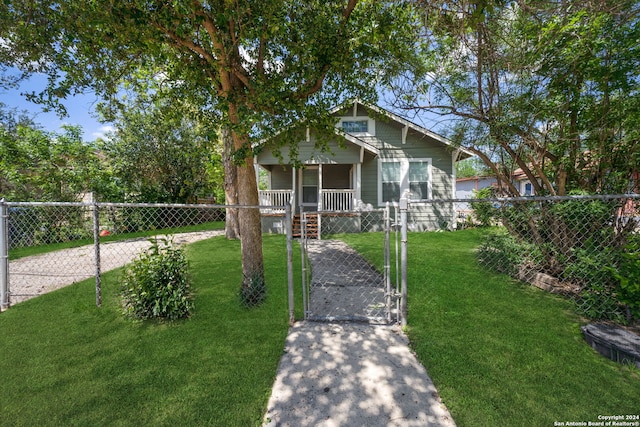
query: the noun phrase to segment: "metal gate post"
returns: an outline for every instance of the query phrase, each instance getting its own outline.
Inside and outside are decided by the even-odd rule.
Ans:
[[[390,205],[388,201],[384,211],[384,228],[385,232],[384,249],[384,269],[385,291],[386,299],[387,317],[387,321],[391,322],[391,311],[392,296],[390,272],[391,272],[390,259],[391,258],[390,251],[390,230],[391,226],[390,215]]]
[[[291,204],[287,203],[285,206],[285,216],[286,238],[287,262],[288,295],[289,323],[291,326],[295,321],[294,293],[293,272],[292,236],[292,209]]]
[[[10,307],[9,295],[9,271],[8,248],[8,208],[4,198],[0,200],[0,312]]]
[[[95,193],[92,193],[93,222],[94,245],[95,259],[95,278],[96,286],[95,284],[96,304],[99,307],[101,307],[101,270],[100,247],[99,214],[99,210],[97,202],[95,198]]]
[[[400,199],[399,205],[401,218],[401,299],[400,310],[401,324],[403,327],[407,325],[407,221],[408,199],[404,197]]]
[[[301,229],[300,238],[301,258],[302,270],[302,285],[303,307],[304,319],[306,320],[308,316],[309,310],[309,304],[307,278],[307,259],[306,224],[307,220],[306,217],[306,213],[302,211],[302,206],[300,212],[301,223],[300,225]]]

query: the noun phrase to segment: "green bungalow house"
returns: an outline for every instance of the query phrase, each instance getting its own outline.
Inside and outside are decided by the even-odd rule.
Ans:
[[[336,108],[331,112],[338,119],[334,135],[326,142],[329,149],[324,151],[316,147],[317,135],[313,129],[306,128],[306,137],[299,143],[296,155],[297,162],[291,161],[289,149],[282,148],[278,157],[270,149],[263,149],[256,157],[256,169],[266,171],[268,190],[260,190],[260,204],[266,206],[282,206],[291,202],[295,214],[302,212],[320,212],[320,217],[349,216],[351,225],[359,213],[383,208],[388,204],[396,208],[402,196],[408,197],[411,209],[410,229],[417,230],[450,229],[456,226],[454,203],[434,204],[425,201],[436,199],[453,199],[456,191],[455,162],[473,156],[470,152],[455,146],[445,138],[379,107],[355,101]],[[282,209],[262,209],[264,231],[282,231]],[[304,167],[294,167],[295,163]],[[357,224],[354,231],[359,231]]]

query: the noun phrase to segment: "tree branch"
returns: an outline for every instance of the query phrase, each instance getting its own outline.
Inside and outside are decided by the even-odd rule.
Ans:
[[[299,100],[304,99],[319,91],[322,87],[328,73],[331,68],[330,63],[325,63],[320,68],[319,74],[315,80],[308,81],[307,83],[303,84],[299,92],[294,94],[292,98]],[[358,0],[349,0],[342,14],[343,18],[342,24],[338,30],[338,39],[340,39],[345,28],[354,10],[358,3]]]

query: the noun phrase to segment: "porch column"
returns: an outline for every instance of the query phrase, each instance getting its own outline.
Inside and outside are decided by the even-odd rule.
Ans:
[[[354,208],[355,208],[358,202],[362,200],[361,191],[361,168],[362,164],[360,163],[356,163],[355,172],[355,176],[354,185],[355,193]]]
[[[297,188],[297,176],[298,172],[297,168],[293,167],[292,168],[292,200],[293,198],[292,205],[292,213],[294,216],[296,212]]]
[[[323,165],[321,162],[318,167],[318,199],[319,197],[318,204],[318,211],[322,211],[324,207],[323,206]]]

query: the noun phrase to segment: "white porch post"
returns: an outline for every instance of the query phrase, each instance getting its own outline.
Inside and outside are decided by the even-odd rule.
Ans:
[[[318,211],[322,211],[323,209],[323,165],[321,162],[318,167],[318,199],[319,197],[318,204]]]
[[[361,175],[362,177],[361,168],[362,164],[360,163],[356,163],[355,172],[355,178],[354,185],[355,193],[354,208],[356,207],[358,203],[362,200],[361,191]]]
[[[297,168],[293,167],[292,168],[292,193],[293,197],[292,208],[292,214],[295,215],[296,211],[297,188],[297,176],[298,172]]]

